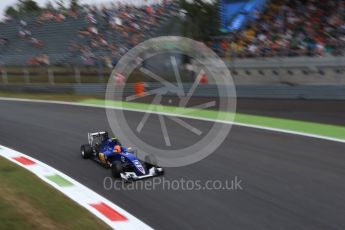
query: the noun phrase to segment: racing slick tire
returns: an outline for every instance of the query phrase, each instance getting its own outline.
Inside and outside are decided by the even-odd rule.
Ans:
[[[111,171],[113,177],[116,178],[121,178],[121,175],[119,175],[123,172],[123,168],[121,162],[117,161],[113,161],[115,162],[112,162]]]
[[[89,144],[84,144],[86,145],[82,145],[81,148],[81,154],[82,158],[87,159],[91,157],[93,153],[92,148]]]

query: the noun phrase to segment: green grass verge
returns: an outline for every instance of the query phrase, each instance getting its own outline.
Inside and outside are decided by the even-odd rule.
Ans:
[[[18,75],[12,75],[8,76],[8,83],[11,84],[26,84],[28,80],[31,83],[42,83],[44,84],[49,83],[49,78],[46,71],[43,75],[38,75],[29,74],[29,78],[24,78],[23,73],[19,73]],[[104,74],[104,77],[98,77],[96,72],[93,76],[86,76],[81,73],[81,83],[107,83],[108,81],[108,76]],[[56,84],[72,84],[77,83],[75,77],[76,76],[66,75],[60,75],[60,76],[55,73],[54,75],[53,82]]]
[[[237,123],[267,127],[269,128],[282,129],[290,131],[299,132],[315,135],[317,135],[345,140],[345,127],[341,126],[311,122],[287,119],[252,115],[236,113],[237,114],[228,113],[217,111],[201,109],[192,109],[158,105],[150,108],[153,111],[158,111],[160,112],[202,118],[224,121],[233,121]],[[113,106],[146,111],[148,110],[148,104],[128,102],[105,102],[104,100],[94,99],[86,99],[79,102],[84,104],[101,105]]]
[[[85,209],[74,202],[52,187],[46,184],[33,174],[9,161],[1,157],[0,158],[0,229],[77,229],[109,229],[105,224],[90,213]]]
[[[48,100],[68,101],[69,102],[78,102],[82,100],[91,99],[97,99],[97,97],[93,96],[88,96],[69,94],[63,94],[43,93],[24,93],[16,92],[4,91],[0,91],[0,97],[17,98],[31,99]]]
[[[345,127],[341,126],[311,122],[287,119],[244,114],[237,113],[233,114],[202,109],[197,109],[179,108],[171,106],[164,106],[158,105],[149,109],[156,111],[165,112],[165,113],[185,115],[195,117],[217,120],[230,121],[234,119],[235,122],[244,124],[261,126],[271,128],[282,129],[290,131],[300,132],[310,134],[345,140]],[[79,102],[79,103],[93,105],[104,105],[120,107],[131,109],[135,109],[144,111],[148,111],[148,105],[143,103],[125,102],[106,102],[102,99],[88,96],[64,95],[52,94],[20,94],[0,92],[0,96],[7,97],[27,98],[34,99],[55,100]]]

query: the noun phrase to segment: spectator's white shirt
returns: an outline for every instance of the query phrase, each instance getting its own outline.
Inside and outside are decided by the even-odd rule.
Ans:
[[[261,33],[262,34],[259,34],[258,38],[261,42],[262,41],[266,40],[266,35]]]
[[[96,27],[92,26],[91,28],[90,26],[90,32],[96,34],[98,34],[98,31]]]
[[[35,44],[39,43],[37,42],[39,41],[35,38],[31,38],[31,42]]]
[[[319,43],[317,43],[316,47],[319,51],[323,52],[325,48],[323,44]]]
[[[62,13],[59,13],[59,17],[60,17],[62,21],[63,19],[64,21],[65,17]]]
[[[289,30],[281,37],[287,40],[290,40],[292,38],[292,34],[291,30]]]
[[[341,36],[339,40],[345,42],[345,36],[344,34],[342,37]]]
[[[251,44],[250,46],[249,44],[248,51],[251,53],[255,53],[257,50],[257,46],[253,44]]]
[[[20,25],[24,27],[28,25],[27,24],[24,20],[20,20]]]
[[[140,29],[140,27],[137,23],[133,23],[133,27],[138,30]]]
[[[100,40],[101,44],[105,46],[108,45],[108,42],[104,39],[101,38]]]
[[[97,20],[96,19],[92,13],[88,13],[87,18],[88,21],[93,24],[97,24]]]
[[[118,17],[114,17],[114,21],[116,25],[120,25],[121,27],[122,24],[122,20],[119,18]]]

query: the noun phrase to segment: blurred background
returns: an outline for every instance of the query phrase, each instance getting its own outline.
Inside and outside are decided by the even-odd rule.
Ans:
[[[234,229],[345,229],[344,215],[345,169],[344,149],[345,127],[345,0],[102,0],[0,0],[0,47],[0,144],[16,149],[60,170],[133,214],[154,228],[175,229],[219,229],[230,226]],[[83,161],[79,155],[79,145],[86,142],[86,134],[91,131],[110,130],[104,106],[106,86],[113,69],[126,53],[138,44],[151,38],[168,35],[188,37],[198,41],[196,47],[186,47],[190,50],[200,51],[203,43],[222,59],[232,76],[237,94],[235,123],[230,133],[214,154],[195,164],[184,167],[167,169],[165,179],[228,180],[236,176],[245,182],[244,191],[167,191],[163,189],[127,191],[106,191],[101,181],[110,174],[98,165]],[[200,135],[185,128],[192,126],[203,132],[210,130],[219,113],[213,109],[223,109],[217,99],[225,99],[218,93],[215,78],[224,76],[221,67],[212,78],[207,71],[200,76],[200,60],[215,64],[215,56],[193,58],[181,54],[174,56],[179,70],[174,69],[170,53],[147,58],[153,52],[149,51],[131,61],[138,65],[127,80],[125,73],[118,72],[112,75],[119,85],[125,85],[126,94],[145,103],[150,102],[166,105],[179,106],[190,92],[194,92],[186,107],[195,107],[194,115],[202,119],[184,119],[189,125],[169,119],[163,130],[163,120],[154,115],[149,118],[141,112],[127,111],[124,116],[133,129],[147,121],[142,133],[148,142],[169,149],[184,147],[197,142]],[[26,188],[14,198],[11,191],[2,193],[8,186],[0,187],[0,198],[13,197],[7,205],[0,205],[0,230],[7,222],[10,230],[14,228],[11,209],[7,208],[26,200],[24,194],[34,197]],[[67,216],[71,225],[77,222],[84,224],[82,228],[92,228],[88,223],[72,214],[77,213],[68,206],[54,205],[49,206],[52,221],[60,213],[63,218],[56,227],[62,229]],[[176,81],[175,73],[181,73],[185,98],[180,97],[167,87],[167,94],[155,102],[152,90]],[[69,101],[98,107],[64,105],[60,103],[32,103],[25,100],[13,100],[2,97],[12,97]],[[25,178],[14,173],[12,177],[6,176],[14,171],[0,165],[0,180],[2,185],[11,178],[22,185]],[[156,111],[146,104],[132,103],[110,102],[137,111]],[[32,218],[42,209],[38,206],[23,216],[29,220],[37,220],[37,228],[45,228],[41,218]],[[50,204],[52,192],[43,197],[39,192],[32,204]],[[156,106],[161,111],[173,112],[176,107]],[[165,128],[171,137],[172,148],[168,146],[164,133]],[[157,81],[149,71],[166,80]],[[176,47],[167,45],[173,53]],[[15,210],[25,210],[21,204]],[[183,109],[179,111],[190,111],[194,108]]]
[[[49,1],[19,0],[0,3],[3,10],[0,25],[0,49],[1,89],[13,91],[64,92],[102,96],[112,69],[126,52],[139,43],[153,37],[168,35],[185,36],[203,42],[225,61],[233,76],[240,98],[281,98],[344,99],[345,95],[343,86],[345,69],[344,51],[345,47],[345,13],[343,0],[316,1],[312,0],[221,0],[217,1],[189,0],[165,0],[97,1],[61,0]],[[194,81],[196,65],[191,58],[180,56],[178,60],[179,67],[185,77],[184,81]],[[152,69],[164,76],[170,60],[166,58],[158,58],[144,62],[146,68]],[[139,74],[133,81],[149,81],[146,77]],[[211,83],[205,75],[204,83]]]

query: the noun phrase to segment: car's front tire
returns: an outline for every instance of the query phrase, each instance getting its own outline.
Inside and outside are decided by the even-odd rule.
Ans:
[[[122,165],[119,161],[115,161],[113,162],[112,163],[111,169],[112,175],[113,177],[117,178],[121,178],[121,175],[119,175],[123,172],[123,168]]]
[[[86,145],[82,145],[80,150],[81,152],[81,154],[82,158],[87,159],[91,157],[93,153],[92,148],[89,144],[84,144]]]

